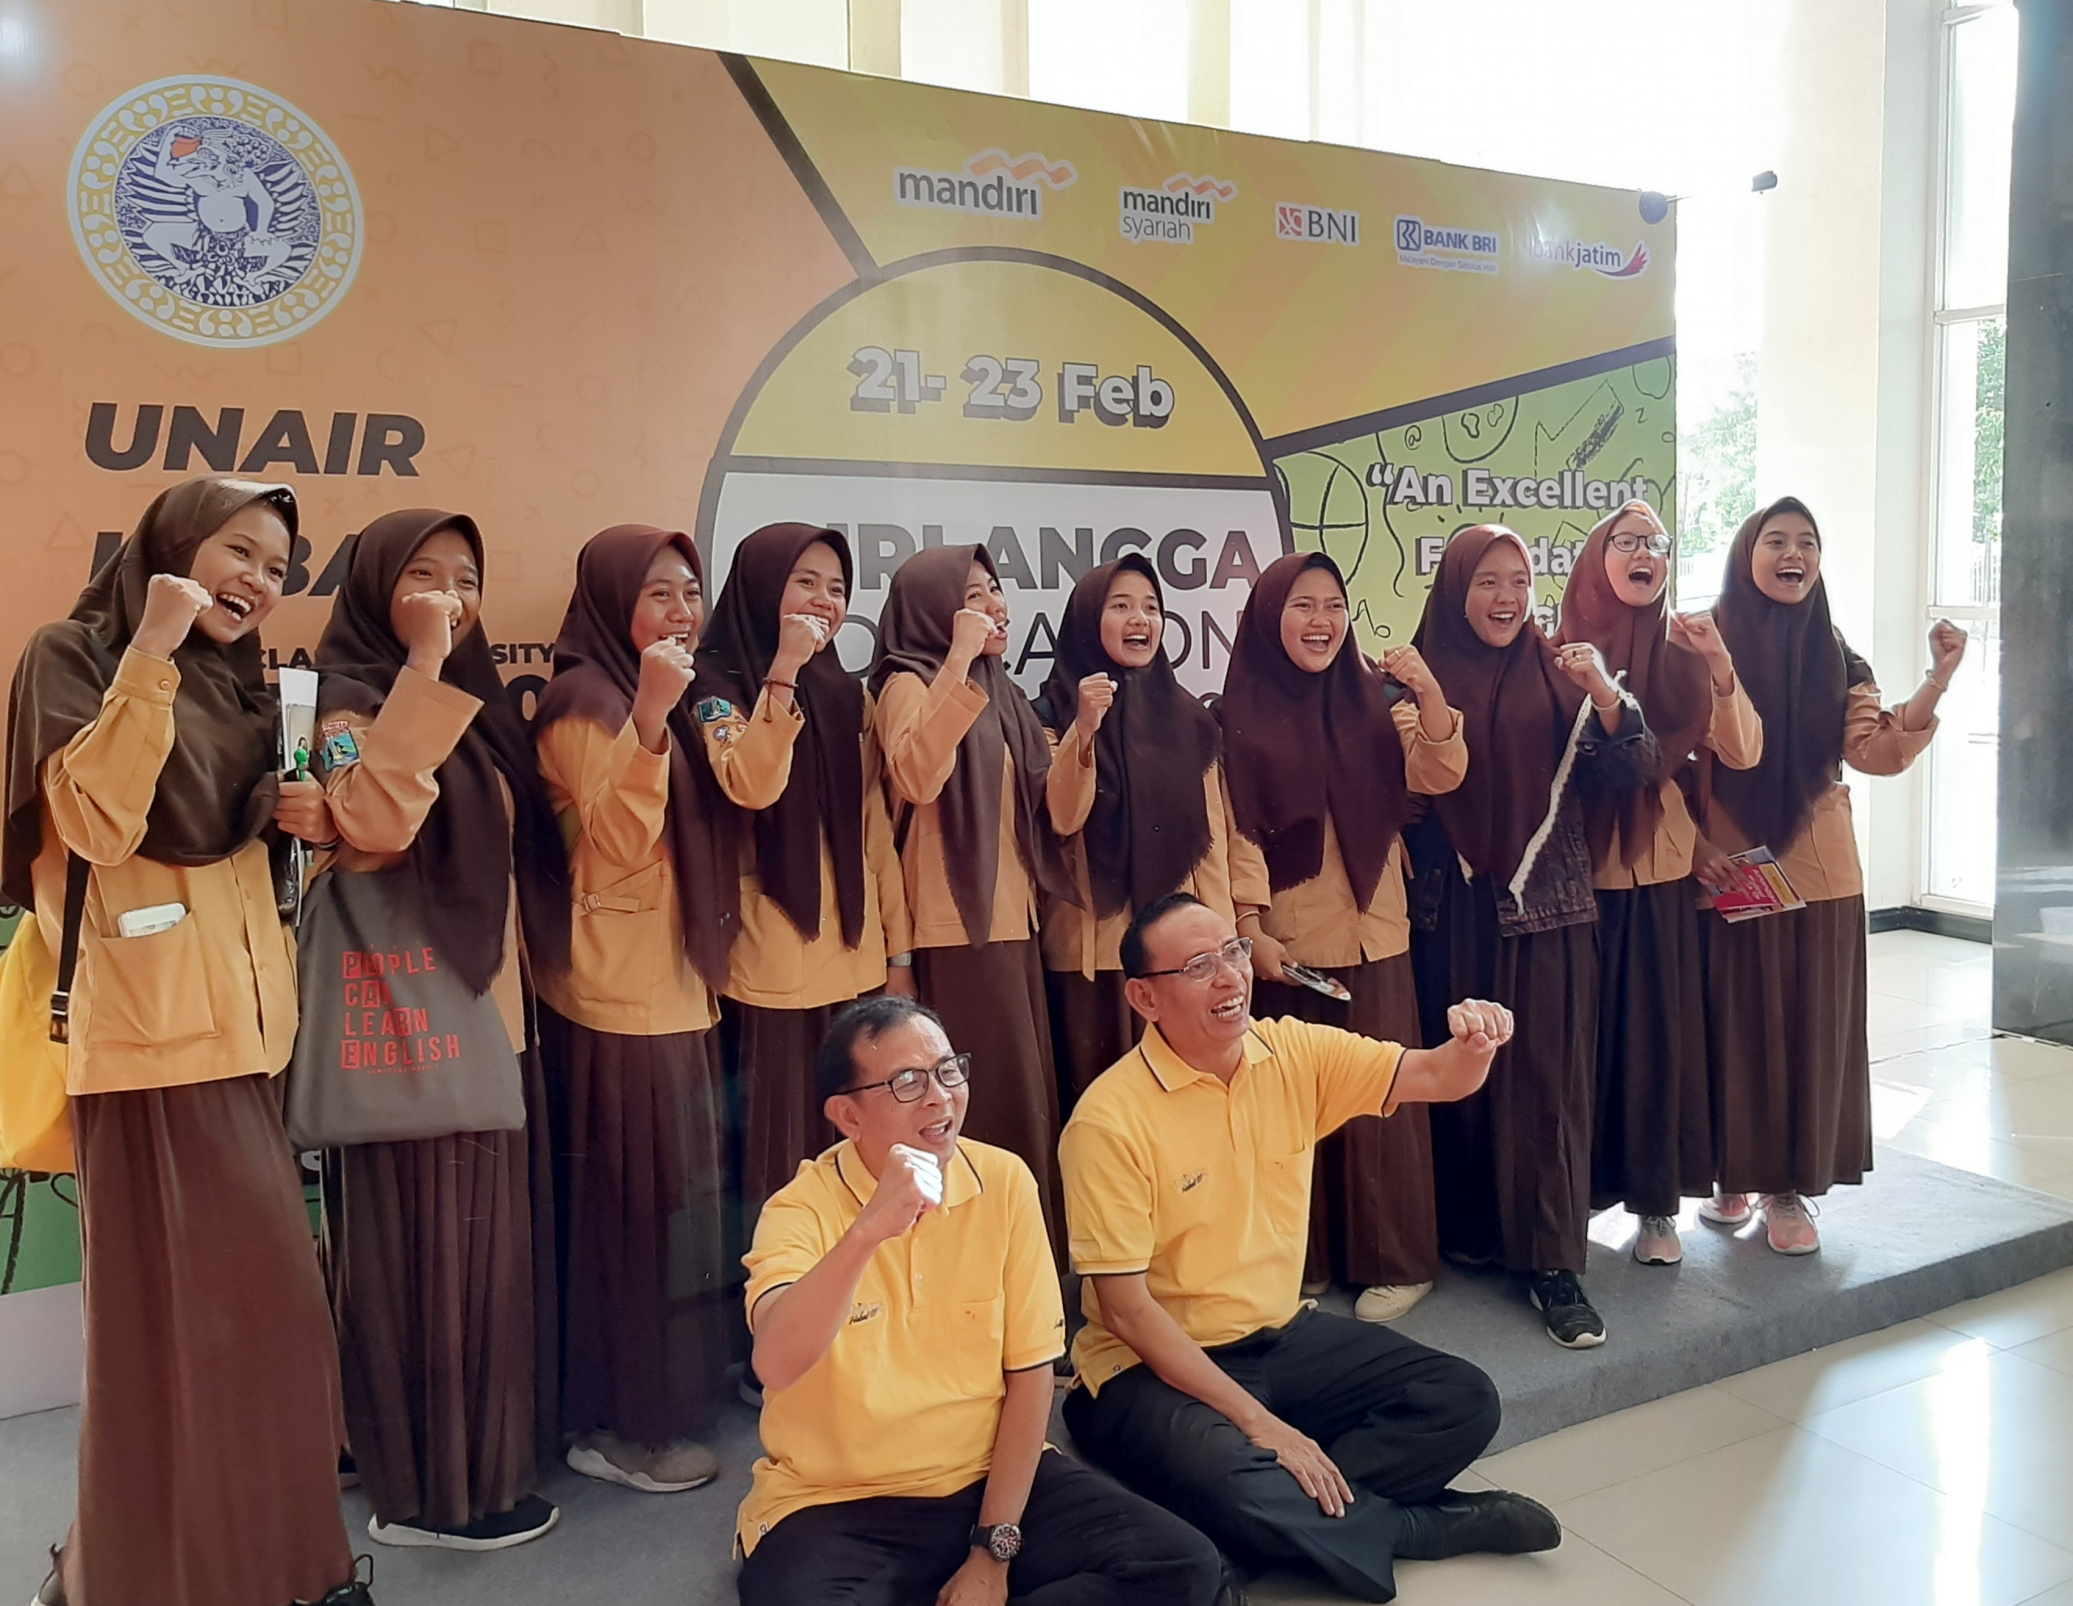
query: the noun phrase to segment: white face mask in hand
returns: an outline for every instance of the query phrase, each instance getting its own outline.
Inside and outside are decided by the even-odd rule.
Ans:
[[[903,1144],[896,1144],[891,1147],[890,1154],[905,1159],[914,1173],[918,1185],[931,1204],[941,1204],[943,1196],[943,1178],[940,1164],[935,1156],[925,1151]]]

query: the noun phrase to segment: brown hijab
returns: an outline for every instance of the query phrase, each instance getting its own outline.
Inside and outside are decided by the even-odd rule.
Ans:
[[[562,718],[583,717],[616,734],[626,724],[639,688],[641,657],[631,639],[631,621],[649,566],[666,546],[681,552],[704,590],[704,569],[694,542],[686,533],[644,525],[619,525],[593,536],[578,555],[575,587],[554,647],[554,675],[539,699],[533,724],[535,739]],[[688,957],[710,988],[719,991],[727,981],[729,952],[739,929],[739,880],[735,830],[738,814],[712,773],[687,690],[668,715],[670,791],[665,831],[676,879],[682,931]]]
[[[41,776],[44,763],[101,715],[102,699],[143,616],[153,574],[187,575],[197,549],[238,511],[263,501],[280,514],[292,537],[297,528],[297,508],[290,488],[222,475],[186,480],[156,496],[127,540],[88,583],[67,619],[42,626],[29,640],[11,683],[6,780],[6,828],[0,885],[9,901],[26,908],[34,903],[30,868],[41,849]],[[172,654],[181,676],[174,704],[174,742],[158,778],[139,855],[165,864],[193,866],[225,859],[258,836],[271,819],[278,792],[277,701],[264,679],[263,656],[256,631],[225,647],[195,629]]]
[[[1291,660],[1281,640],[1281,617],[1291,590],[1304,571],[1322,569],[1345,591],[1343,575],[1328,554],[1287,554],[1271,564],[1256,583],[1239,622],[1222,707],[1227,776],[1237,829],[1262,848],[1274,892],[1311,880],[1322,869],[1327,819],[1336,835],[1358,908],[1367,909],[1386,867],[1390,848],[1411,815],[1402,745],[1391,714],[1391,686],[1348,637],[1323,673],[1310,673]]]
[[[1112,562],[1094,567],[1076,583],[1067,605],[1053,666],[1036,706],[1043,723],[1063,737],[1076,717],[1078,682],[1095,672],[1107,673],[1116,684],[1115,698],[1096,738],[1097,796],[1082,835],[1099,916],[1138,909],[1179,888],[1210,849],[1211,833],[1202,778],[1217,758],[1219,734],[1215,717],[1181,687],[1163,649],[1143,668],[1127,668],[1109,657],[1101,642],[1101,620],[1115,576],[1127,568],[1150,580],[1164,614],[1164,595],[1150,560],[1130,552]]]
[[[1646,501],[1628,501],[1593,527],[1578,555],[1566,586],[1555,644],[1587,641],[1599,648],[1609,670],[1639,702],[1646,724],[1659,739],[1660,771],[1648,784],[1614,793],[1589,793],[1584,800],[1585,824],[1594,862],[1603,861],[1618,823],[1624,861],[1630,866],[1650,850],[1662,813],[1660,782],[1683,766],[1707,731],[1712,707],[1710,672],[1703,656],[1668,637],[1668,586],[1648,607],[1634,608],[1618,598],[1606,571],[1607,544],[1618,520],[1631,513],[1643,514],[1660,529],[1661,519]]]
[[[1456,532],[1447,545],[1414,640],[1452,705],[1462,713],[1470,766],[1462,786],[1433,800],[1452,846],[1477,874],[1493,876],[1501,888],[1513,882],[1537,831],[1558,800],[1551,795],[1570,733],[1585,693],[1556,667],[1554,651],[1531,612],[1508,648],[1492,648],[1476,634],[1465,613],[1472,575],[1489,550],[1500,541],[1513,542],[1531,566],[1522,538],[1503,525],[1478,525]]]
[[[1798,513],[1819,531],[1810,510],[1796,497],[1784,497],[1751,515],[1740,528],[1728,554],[1723,589],[1713,611],[1721,635],[1765,732],[1760,764],[1746,771],[1711,765],[1711,791],[1751,841],[1782,855],[1807,827],[1817,801],[1839,777],[1849,690],[1874,679],[1869,665],[1849,647],[1832,624],[1822,578],[1799,604],[1781,604],[1762,594],[1753,579],[1752,554],[1763,525],[1778,513]]]
[[[498,674],[479,617],[475,628],[454,643],[439,678],[483,702],[466,732],[436,773],[439,795],[395,874],[407,878],[433,941],[475,992],[486,992],[504,964],[503,942],[514,870],[528,957],[548,973],[568,969],[571,913],[566,851],[522,720]],[[452,529],[466,538],[480,567],[483,553],[480,531],[468,515],[412,508],[378,517],[353,539],[346,576],[315,652],[320,719],[344,712],[373,715],[385,701],[409,655],[390,623],[393,594],[407,563],[433,534]],[[487,826],[505,815],[499,776],[512,797],[512,829],[508,832]]]
[[[938,803],[952,896],[973,946],[989,941],[998,871],[1003,752],[1013,761],[1016,789],[1012,802],[1016,838],[1024,864],[1043,890],[1074,904],[1079,900],[1050,821],[1045,788],[1051,761],[1049,744],[1034,710],[996,655],[981,654],[966,677],[984,693],[989,704],[960,741],[956,765]],[[926,549],[907,559],[894,574],[879,622],[876,655],[868,684],[877,695],[895,673],[909,672],[932,684],[951,645],[955,615],[963,606],[972,563],[980,563],[997,579],[994,562],[984,544]]]
[[[753,815],[757,876],[762,887],[809,942],[819,936],[822,898],[820,870],[823,833],[833,860],[843,943],[853,949],[862,938],[865,907],[864,794],[861,741],[864,718],[863,688],[841,665],[832,644],[816,653],[800,671],[793,698],[805,725],[793,747],[788,784],[776,804]],[[781,600],[792,569],[809,546],[824,541],[838,556],[846,584],[854,585],[850,545],[839,531],[787,522],[763,527],[744,539],[702,636],[693,699],[722,698],[746,714],[755,707],[779,641]]]

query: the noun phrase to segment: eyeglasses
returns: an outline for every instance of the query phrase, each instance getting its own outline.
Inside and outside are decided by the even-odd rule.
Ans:
[[[1628,532],[1622,532],[1611,535],[1608,542],[1614,550],[1624,554],[1632,554],[1645,548],[1651,554],[1657,556],[1667,556],[1673,548],[1673,538],[1665,531],[1658,530],[1645,535]]]
[[[1220,966],[1226,966],[1242,975],[1247,970],[1254,945],[1251,939],[1240,937],[1232,940],[1213,952],[1196,955],[1181,966],[1175,968],[1141,973],[1141,979],[1166,976],[1181,976],[1198,985],[1210,982]]]
[[[904,1103],[914,1103],[922,1097],[931,1078],[946,1091],[968,1083],[971,1056],[967,1053],[956,1053],[929,1067],[910,1067],[883,1081],[843,1089],[846,1095],[854,1096],[879,1088],[888,1089],[895,1100]]]

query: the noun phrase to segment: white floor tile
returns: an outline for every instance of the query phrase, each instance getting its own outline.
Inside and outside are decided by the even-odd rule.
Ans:
[[[1713,1386],[1782,1420],[1796,1421],[1930,1377],[1967,1351],[1986,1353],[1992,1348],[1983,1340],[1927,1321],[1910,1321],[1726,1378]]]
[[[1789,1426],[1562,1505],[1557,1512],[1576,1533],[1695,1606],[1952,1606],[2013,1606],[2073,1577],[2073,1553],[1797,1426]]]
[[[1550,1504],[1572,1499],[1778,1428],[1780,1417],[1716,1386],[1705,1386],[1585,1422],[1478,1462],[1475,1469],[1497,1487],[1515,1489]]]
[[[1971,1351],[1955,1357],[1933,1377],[1817,1415],[1806,1423],[1807,1429],[1958,1501],[2048,1541],[2073,1541],[2073,1376],[2009,1352]]]
[[[1528,1557],[1469,1556],[1442,1562],[1403,1562],[1397,1566],[1398,1599],[1405,1606],[1590,1606],[1683,1606],[1678,1597],[1579,1537],[1570,1534],[1556,1551]],[[1255,1606],[1344,1606],[1349,1597],[1324,1584],[1275,1573],[1255,1581],[1248,1594]]]
[[[2013,1288],[1931,1314],[1926,1321],[1984,1340],[1996,1348],[2013,1348],[2073,1327],[2073,1269],[2067,1269]]]

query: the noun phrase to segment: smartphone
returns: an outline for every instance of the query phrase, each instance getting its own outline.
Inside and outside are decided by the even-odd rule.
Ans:
[[[1350,1002],[1352,995],[1340,982],[1320,972],[1305,966],[1284,962],[1283,973],[1287,979],[1340,1002]]]
[[[171,928],[187,917],[188,909],[183,903],[173,902],[123,912],[117,919],[118,934],[125,939],[153,935]]]

